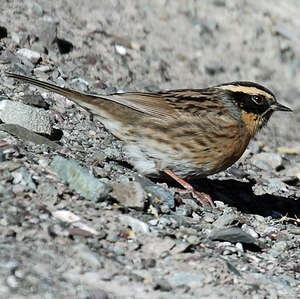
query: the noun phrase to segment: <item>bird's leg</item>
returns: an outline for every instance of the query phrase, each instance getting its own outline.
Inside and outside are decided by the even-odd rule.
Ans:
[[[203,205],[208,204],[212,207],[215,207],[215,205],[209,195],[202,192],[196,191],[193,186],[178,176],[172,171],[171,170],[166,168],[166,169],[163,170],[165,173],[171,177],[189,192],[191,193],[193,197],[197,200]]]

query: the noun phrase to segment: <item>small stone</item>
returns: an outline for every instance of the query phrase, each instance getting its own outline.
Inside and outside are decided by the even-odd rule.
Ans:
[[[12,175],[14,178],[13,184],[17,184],[28,187],[26,188],[28,189],[34,190],[36,189],[36,185],[32,179],[31,175],[25,167],[22,167],[16,171],[12,173]]]
[[[52,212],[52,216],[64,222],[70,223],[75,222],[80,220],[80,217],[69,211],[65,210],[60,210]]]
[[[103,199],[107,198],[108,194],[111,190],[111,187],[97,179],[93,176],[89,174],[87,170],[79,165],[75,160],[68,160],[64,158],[59,156],[55,156],[51,165],[52,168],[56,173],[60,179],[64,182],[69,184],[70,188],[74,190],[86,199],[91,200]]]
[[[85,235],[86,236],[92,236],[100,234],[93,228],[82,222],[76,222],[71,225],[75,228],[74,229],[82,230],[81,231],[81,233]],[[73,229],[73,233],[74,235],[74,231]]]
[[[127,215],[120,215],[119,218],[120,221],[128,226],[130,226],[133,231],[137,233],[141,233],[148,234],[150,231],[149,225],[142,221]]]
[[[19,285],[19,283],[15,276],[11,275],[9,276],[8,276],[6,281],[8,286],[13,289],[17,288]]]
[[[169,238],[162,239],[160,238],[154,238],[154,237],[145,244],[144,245],[142,249],[144,253],[148,254],[153,257],[159,257],[164,253],[168,252],[173,249],[176,245],[175,241]]]
[[[120,203],[127,207],[141,209],[145,208],[144,207],[145,202],[144,197],[144,191],[140,183],[136,182],[130,182],[126,183],[121,183],[113,184],[113,189],[112,196],[116,198]]]
[[[25,142],[30,142],[41,145],[45,145],[55,149],[60,147],[59,145],[43,136],[37,134],[18,125],[12,124],[1,124],[0,126],[0,130],[4,131],[10,134],[19,138]]]
[[[259,236],[258,235],[253,228],[246,224],[243,224],[241,228],[242,228],[243,231],[250,235],[254,238],[257,239]]]
[[[170,284],[167,280],[163,279],[158,280],[153,286],[154,290],[159,290],[164,292],[168,292],[172,290],[172,288]]]
[[[217,219],[217,220],[213,222],[213,225],[218,228],[226,227],[226,226],[230,225],[235,221],[237,220],[237,216],[234,214],[225,214],[221,216]]]
[[[19,56],[24,57],[28,60],[35,65],[36,64],[40,61],[41,57],[40,53],[31,50],[29,49],[23,48],[19,50],[18,49],[17,53]]]
[[[275,170],[279,168],[282,164],[282,159],[280,155],[275,153],[269,153],[265,152],[263,153],[259,153],[254,155],[251,159],[251,163],[257,167],[264,170]]]
[[[8,100],[0,101],[0,119],[5,123],[18,125],[23,127],[34,132],[44,134],[51,135],[52,131],[52,123],[50,113],[47,111],[26,105],[22,103]]]
[[[122,56],[125,56],[127,53],[127,51],[125,47],[121,45],[117,45],[119,44],[115,45],[116,52]]]
[[[209,237],[209,239],[214,240],[232,242],[230,243],[235,243],[239,242],[247,244],[256,244],[256,240],[250,235],[246,233],[241,229],[238,227],[231,227],[233,228],[228,228],[217,230],[212,231]]]
[[[49,105],[44,99],[41,95],[26,95],[24,96],[23,96],[22,100],[24,104],[34,106],[40,108],[48,109],[49,107]]]

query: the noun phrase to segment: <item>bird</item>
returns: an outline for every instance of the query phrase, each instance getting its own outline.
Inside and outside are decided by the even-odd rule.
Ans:
[[[266,124],[275,111],[292,111],[291,109],[277,102],[275,95],[267,88],[257,83],[245,81],[236,81],[199,89],[182,89],[154,92],[130,92],[101,95],[84,93],[16,73],[6,72],[8,77],[23,81],[63,96],[71,100],[92,114],[94,119],[101,122],[108,131],[124,142],[124,151],[133,167],[142,175],[155,178],[162,177],[164,173],[172,178],[203,205],[208,204],[213,207],[214,203],[210,196],[195,189],[189,182],[192,179],[202,178],[225,170],[232,165],[242,156],[250,141]]]

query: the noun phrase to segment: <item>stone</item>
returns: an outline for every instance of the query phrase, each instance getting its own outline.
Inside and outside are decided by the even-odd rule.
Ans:
[[[88,173],[87,169],[80,166],[79,163],[74,160],[68,160],[64,158],[59,156],[55,156],[51,164],[52,169],[53,169],[61,181],[69,184],[70,188],[74,190],[78,193],[85,198],[89,200],[106,199],[108,195],[112,188]]]
[[[141,233],[148,234],[150,231],[149,225],[146,223],[142,221],[127,215],[120,215],[119,218],[120,222],[127,225],[128,226],[130,226],[133,231],[137,233]]]
[[[280,155],[275,153],[263,152],[264,153],[259,153],[254,155],[251,159],[251,163],[255,166],[261,169],[266,170],[275,170],[279,168],[282,164],[282,159]]]
[[[113,189],[112,196],[116,198],[121,204],[127,207],[141,209],[145,208],[144,207],[145,202],[144,197],[145,197],[144,193],[145,193],[140,183],[136,182],[130,182],[126,183],[117,183],[112,185]]]
[[[19,50],[18,49],[17,54],[20,56],[25,58],[35,65],[36,64],[40,61],[41,57],[40,53],[39,53],[35,51],[30,50],[30,49],[23,48]]]
[[[4,131],[26,142],[30,142],[41,145],[45,145],[55,149],[60,147],[59,145],[43,136],[37,134],[26,129],[21,126],[13,124],[1,124],[0,126],[0,130]]]
[[[8,100],[2,100],[0,103],[0,119],[5,123],[9,124],[13,124],[21,126],[31,131],[44,134],[51,135],[52,131],[52,123],[51,119],[50,112],[45,110],[29,106],[22,103]]]

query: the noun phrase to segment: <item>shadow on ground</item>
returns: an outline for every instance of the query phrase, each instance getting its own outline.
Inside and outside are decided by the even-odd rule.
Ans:
[[[284,216],[295,217],[300,217],[300,202],[290,198],[266,194],[262,195],[255,195],[252,189],[255,183],[251,182],[242,182],[232,179],[220,181],[222,180],[201,179],[196,182],[193,182],[193,186],[197,188],[200,191],[207,193],[212,197],[214,201],[221,201],[230,206],[235,207],[242,212],[245,213],[257,214],[265,217],[269,216],[276,217]]]

